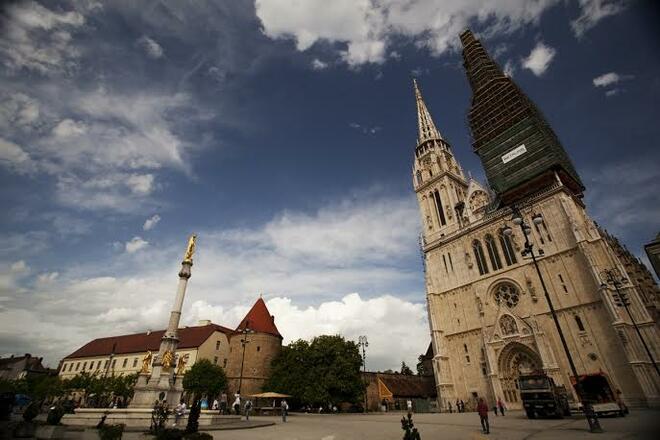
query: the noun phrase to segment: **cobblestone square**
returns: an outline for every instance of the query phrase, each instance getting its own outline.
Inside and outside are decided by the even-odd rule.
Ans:
[[[657,439],[660,412],[646,410],[633,412],[625,418],[601,418],[601,424],[605,432],[601,434],[591,434],[587,431],[586,422],[582,417],[575,416],[564,419],[544,419],[528,420],[522,412],[516,411],[509,412],[503,417],[490,414],[491,433],[487,435],[482,434],[479,425],[479,418],[476,413],[446,414],[414,414],[413,419],[421,435],[421,440],[440,439],[444,440],[461,439],[505,439],[509,440],[528,439],[538,440],[545,439],[599,439]],[[279,418],[276,425],[268,427],[244,430],[211,432],[216,439],[231,440],[259,440],[266,439],[289,440],[398,440],[404,437],[400,422],[403,413],[388,413],[390,414],[346,415],[328,415],[294,414],[283,424]],[[273,420],[266,417],[254,417],[255,420]]]

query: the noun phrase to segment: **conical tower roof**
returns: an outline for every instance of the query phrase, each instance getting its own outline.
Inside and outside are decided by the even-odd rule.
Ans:
[[[418,133],[417,146],[427,141],[432,140],[443,139],[440,133],[436,127],[428,109],[422,97],[421,92],[418,86],[416,79],[413,79],[413,84],[416,100],[418,123]]]
[[[243,319],[236,329],[237,333],[247,328],[255,332],[262,333],[267,333],[275,336],[282,337],[277,328],[274,322],[274,316],[271,315],[263,299],[260,297]]]

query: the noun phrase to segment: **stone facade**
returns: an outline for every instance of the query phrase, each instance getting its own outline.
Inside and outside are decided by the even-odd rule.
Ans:
[[[501,397],[512,410],[522,408],[516,379],[522,373],[543,370],[572,392],[570,368],[549,310],[539,276],[530,258],[521,255],[525,239],[519,227],[511,225],[512,212],[490,189],[465,176],[448,143],[436,129],[415,82],[419,129],[413,168],[413,181],[422,219],[427,301],[434,356],[433,363],[439,406],[444,409],[457,400],[471,402],[483,396],[491,403]],[[611,288],[602,286],[601,270],[615,267],[629,279],[636,279],[635,275],[590,217],[572,178],[571,185],[556,172],[552,182],[545,181],[533,193],[528,186],[516,202],[527,224],[532,225],[529,235],[539,256],[538,264],[579,374],[604,374],[613,390],[620,389],[627,404],[657,406],[660,402],[660,382],[625,311],[614,305]],[[635,282],[625,284],[634,318],[657,360],[658,356],[658,336],[656,323],[649,306],[657,301],[657,285],[644,287]],[[543,222],[536,224],[531,221],[532,214],[542,214]],[[510,237],[502,233],[504,226],[511,226],[514,232]],[[506,187],[508,197],[518,194],[514,187]]]

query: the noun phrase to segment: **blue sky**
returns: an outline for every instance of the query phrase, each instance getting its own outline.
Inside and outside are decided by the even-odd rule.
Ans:
[[[0,46],[0,195],[5,208],[0,220],[0,354],[30,352],[44,356],[51,365],[92,337],[163,327],[173,298],[179,262],[189,233],[199,233],[199,245],[184,311],[186,325],[204,319],[235,326],[261,292],[287,341],[337,331],[352,339],[364,333],[371,339],[368,368],[397,368],[402,359],[412,364],[428,343],[421,262],[418,248],[419,218],[410,178],[416,126],[411,77],[416,76],[436,124],[453,148],[463,168],[482,180],[483,170],[471,148],[466,116],[471,94],[461,64],[458,33],[468,25],[480,36],[493,56],[540,107],[561,139],[584,181],[589,212],[642,258],[642,245],[657,234],[660,204],[659,134],[660,64],[656,9],[643,2],[532,0],[511,1],[349,0],[331,2],[281,0],[184,2],[72,1],[54,2],[17,1],[5,6]]]

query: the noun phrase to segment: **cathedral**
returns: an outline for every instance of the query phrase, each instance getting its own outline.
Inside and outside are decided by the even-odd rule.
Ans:
[[[468,116],[474,150],[483,164],[488,186],[466,176],[448,140],[443,137],[431,117],[416,80],[414,86],[418,120],[418,137],[414,154],[413,181],[422,219],[422,247],[425,264],[425,282],[438,404],[443,410],[458,399],[469,403],[482,396],[491,402],[501,398],[510,409],[522,409],[517,378],[526,373],[542,371],[567,388],[578,401],[572,384],[575,380],[545,296],[547,290],[579,378],[597,377],[631,406],[659,406],[660,382],[655,367],[632,323],[631,315],[655,360],[658,356],[657,314],[658,288],[647,269],[594,222],[587,212],[583,197],[585,187],[559,139],[536,105],[492,59],[478,39],[468,30],[461,34],[464,66],[473,95]],[[627,294],[631,316],[617,304],[616,287]],[[617,286],[611,284],[607,274],[618,273]]]

